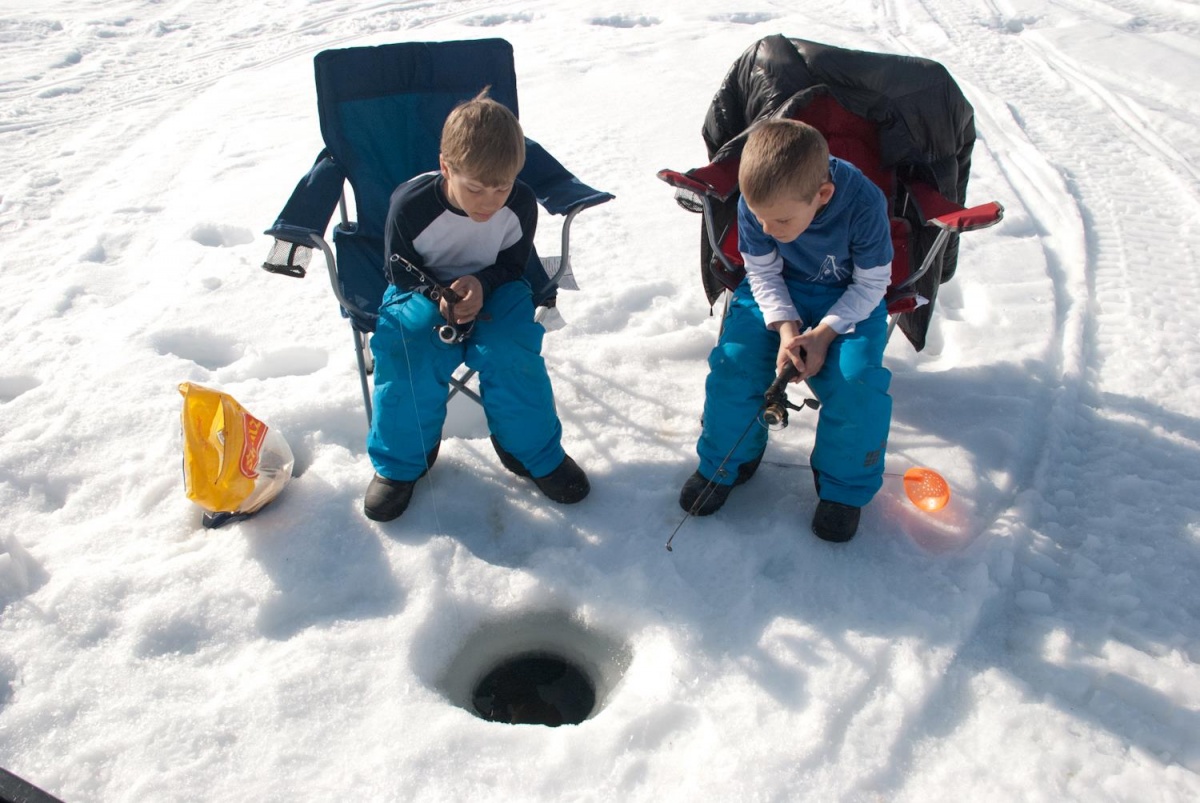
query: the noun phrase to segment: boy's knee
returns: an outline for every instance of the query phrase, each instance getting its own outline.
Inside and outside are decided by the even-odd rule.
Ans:
[[[711,373],[719,377],[744,378],[758,380],[764,375],[773,375],[773,354],[762,355],[749,348],[745,344],[734,342],[724,342],[718,344],[710,353],[708,361]]]

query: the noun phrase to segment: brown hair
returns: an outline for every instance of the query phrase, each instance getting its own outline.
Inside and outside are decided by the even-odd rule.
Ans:
[[[489,88],[485,88],[474,98],[460,104],[453,109],[444,123],[441,140],[441,156],[450,168],[486,185],[502,186],[512,182],[523,167],[525,159],[524,135],[519,122],[513,113],[503,105],[488,97]]]
[[[829,150],[824,136],[816,129],[802,122],[784,119],[774,119],[761,122],[751,129],[742,153],[738,174],[739,188],[749,203],[770,203],[783,198],[805,202],[811,201],[822,184],[829,180]]]

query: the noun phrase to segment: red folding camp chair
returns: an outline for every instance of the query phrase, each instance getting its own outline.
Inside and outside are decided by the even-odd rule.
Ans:
[[[938,286],[953,275],[957,262],[957,234],[999,223],[1004,209],[996,201],[968,208],[963,205],[974,138],[973,110],[943,66],[925,59],[849,50],[777,35],[758,41],[733,64],[710,108],[703,132],[711,163],[685,172],[662,170],[657,176],[677,189],[676,200],[687,210],[703,213],[702,276],[711,303],[738,285],[746,275],[737,244],[736,206],[738,162],[747,131],[758,120],[778,117],[801,120],[822,131],[832,154],[853,164],[882,189],[890,204],[894,254],[891,283],[886,298],[890,334],[898,323],[916,350],[922,350]]]

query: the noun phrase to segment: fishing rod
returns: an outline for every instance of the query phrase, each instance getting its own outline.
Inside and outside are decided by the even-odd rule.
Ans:
[[[801,407],[793,404],[788,400],[786,393],[786,385],[800,373],[791,362],[787,362],[764,394],[764,400],[750,422],[721,462],[713,476],[704,487],[666,542],[665,547],[668,552],[673,552],[672,541],[678,532],[712,494],[717,484],[715,479],[723,474],[725,465],[756,423],[773,430],[782,429],[788,425],[789,410],[801,411],[805,408],[817,409],[820,403],[815,399],[807,398]]]
[[[449,345],[464,342],[473,330],[473,321],[460,327],[454,321],[454,305],[461,300],[460,296],[451,289],[443,286],[431,278],[405,258],[394,252],[389,259],[393,266],[398,263],[423,286],[425,296],[437,306],[444,299],[447,305],[447,322],[434,327],[435,332],[442,343]]]
[[[672,533],[665,545],[667,551],[674,551],[671,545],[675,536],[686,522],[707,500],[716,486],[715,478],[723,473],[725,464],[751,430],[755,423],[760,423],[770,429],[782,429],[788,425],[788,410],[817,409],[820,403],[813,398],[805,399],[803,406],[795,406],[788,401],[785,389],[788,382],[799,373],[789,361],[764,394],[764,401],[758,412],[718,467],[717,471]],[[937,512],[949,503],[951,493],[949,485],[942,475],[930,468],[922,466],[914,466],[902,473],[884,471],[883,475],[902,478],[906,497],[919,509],[927,513]],[[763,461],[773,465],[797,468],[812,468],[806,464]]]

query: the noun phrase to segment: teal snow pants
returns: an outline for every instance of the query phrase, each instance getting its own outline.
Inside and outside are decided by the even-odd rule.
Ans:
[[[424,296],[392,286],[386,291],[371,346],[375,358],[373,419],[367,442],[368,453],[377,473],[392,480],[416,480],[426,469],[426,456],[440,441],[446,414],[449,380],[462,363],[478,372],[481,396],[489,429],[501,446],[538,478],[550,473],[562,462],[561,425],[556,412],[551,384],[540,352],[545,329],[535,321],[530,289],[523,281],[511,281],[496,288],[487,299],[467,341],[448,345],[438,339],[434,328],[445,322],[435,305]]]
[[[839,336],[831,343],[823,369],[807,382],[821,404],[811,460],[822,499],[859,507],[866,505],[881,486],[892,404],[888,391],[891,373],[881,365],[886,339],[886,309],[882,303],[867,319],[857,324],[853,332]],[[700,474],[721,484],[733,484],[742,465],[761,457],[766,447],[768,429],[754,422],[775,374],[775,362],[781,338],[767,326],[745,280],[735,291],[719,342],[710,354],[702,432],[697,447]],[[842,294],[842,289],[803,282],[789,282],[792,299],[803,322],[819,321]],[[749,424],[750,431],[735,449],[735,443]],[[728,453],[729,457],[719,475],[718,469]]]

